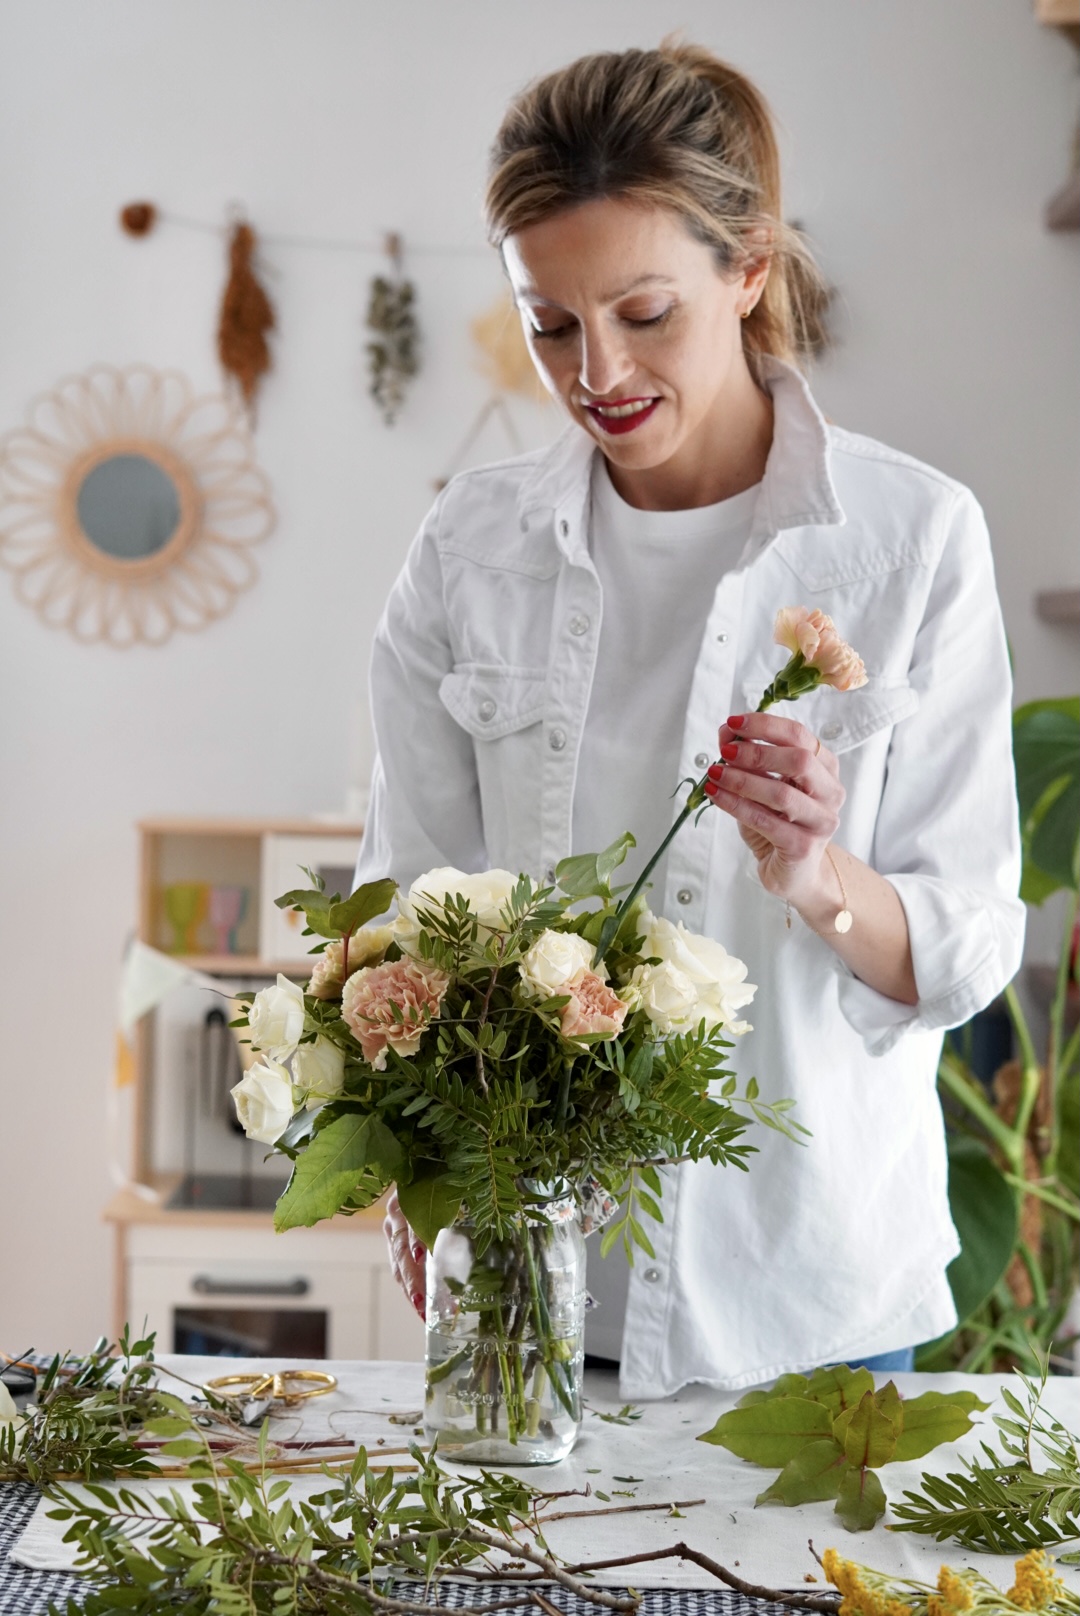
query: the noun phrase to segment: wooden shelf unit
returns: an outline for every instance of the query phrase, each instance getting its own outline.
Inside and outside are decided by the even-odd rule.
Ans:
[[[1045,623],[1069,625],[1080,624],[1080,588],[1075,589],[1057,589],[1038,593],[1035,598],[1036,614]]]
[[[114,1194],[102,1214],[115,1232],[114,1327],[146,1321],[157,1332],[159,1351],[172,1349],[172,1333],[185,1310],[205,1308],[208,1295],[223,1309],[313,1309],[326,1315],[329,1354],[352,1358],[423,1358],[423,1327],[391,1276],[382,1229],[383,1207],[276,1235],[271,1210],[167,1205],[183,1178],[173,1165],[155,1160],[149,1120],[167,1074],[154,1070],[155,1011],[136,1024],[132,1128],[132,1184]],[[260,906],[288,886],[307,884],[289,862],[298,852],[311,867],[331,868],[345,891],[363,829],[358,823],[291,819],[229,819],[159,816],[139,823],[138,934],[141,940],[207,977],[271,980],[279,971],[301,981],[310,973],[309,940],[298,935],[296,953],[260,950],[260,936],[266,936]],[[241,952],[223,954],[205,946],[193,954],[172,954],[175,933],[164,913],[161,888],[170,881],[239,885],[248,888],[248,907],[236,933]],[[183,1092],[192,1074],[173,1067],[167,1078]],[[274,911],[275,935],[280,937],[279,913]],[[296,1289],[281,1288],[283,1274]]]
[[[1045,207],[1045,221],[1047,228],[1053,231],[1080,231],[1080,128],[1074,135],[1071,171],[1067,180],[1050,198]],[[1080,50],[1080,0],[1034,0],[1034,16],[1039,23],[1056,29],[1070,40],[1074,47]]]

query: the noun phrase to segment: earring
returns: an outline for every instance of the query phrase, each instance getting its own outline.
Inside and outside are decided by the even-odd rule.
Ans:
[[[741,312],[741,318],[744,320],[748,319],[753,312],[753,305]]]

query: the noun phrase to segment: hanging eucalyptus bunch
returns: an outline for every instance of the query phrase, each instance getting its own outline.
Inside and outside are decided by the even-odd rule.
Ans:
[[[404,401],[408,383],[418,373],[420,333],[415,311],[416,295],[414,286],[403,274],[401,238],[394,233],[387,237],[386,250],[391,262],[391,276],[377,275],[372,279],[366,324],[375,336],[367,345],[369,364],[369,390],[388,426],[393,424]]]

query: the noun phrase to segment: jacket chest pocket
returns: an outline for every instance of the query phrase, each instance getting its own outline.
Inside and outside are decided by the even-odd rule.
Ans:
[[[472,663],[459,665],[444,677],[439,688],[439,697],[447,711],[464,730],[477,740],[496,740],[539,723],[543,719],[547,671],[541,669]]]
[[[853,751],[876,735],[880,735],[916,712],[919,705],[918,692],[906,681],[871,681],[859,690],[845,693],[824,685],[793,703],[781,703],[769,710],[801,722],[838,756]],[[747,711],[754,711],[769,681],[749,679],[742,685]]]

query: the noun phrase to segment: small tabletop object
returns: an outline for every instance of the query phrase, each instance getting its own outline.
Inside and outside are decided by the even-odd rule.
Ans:
[[[281,1372],[234,1374],[214,1378],[204,1383],[204,1389],[210,1393],[241,1401],[247,1409],[253,1404],[261,1405],[257,1418],[276,1404],[282,1407],[292,1407],[305,1400],[326,1394],[336,1389],[338,1383],[336,1377],[326,1372],[310,1370],[286,1370]]]

